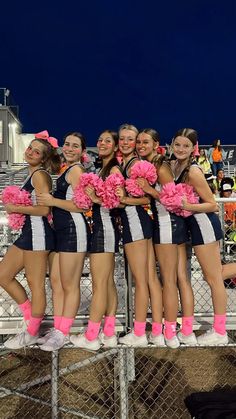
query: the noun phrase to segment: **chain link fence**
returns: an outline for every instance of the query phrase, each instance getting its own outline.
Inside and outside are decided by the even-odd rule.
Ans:
[[[119,347],[107,350],[100,350],[97,354],[68,347],[57,352],[49,353],[44,353],[35,347],[1,355],[0,370],[0,418],[4,419],[17,418],[54,418],[119,419],[142,419],[146,418],[161,419],[186,419],[190,417],[184,403],[185,397],[194,392],[205,391],[235,389],[236,363],[236,346],[231,345],[221,348],[182,348],[182,350],[174,350],[151,348],[136,349]],[[235,336],[231,336],[231,340],[235,341]]]

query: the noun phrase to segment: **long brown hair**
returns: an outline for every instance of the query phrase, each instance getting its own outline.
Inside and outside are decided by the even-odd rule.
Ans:
[[[57,151],[57,148],[53,147],[47,140],[39,138],[34,138],[31,142],[37,141],[44,146],[43,148],[42,165],[45,170],[52,174],[56,174],[59,173],[61,162],[60,157]]]
[[[117,166],[119,166],[119,163],[114,153],[114,157],[111,158],[105,167],[103,167],[100,171],[100,175],[103,180],[105,180],[109,175],[112,168],[112,167]],[[104,133],[108,133],[112,138],[116,147],[118,144],[119,136],[118,138],[118,133],[114,131],[107,129],[109,130],[104,130],[100,135]]]
[[[139,131],[139,134],[144,133],[149,134],[152,139],[155,143],[159,143],[160,145],[160,134],[155,129],[151,128],[144,128]],[[155,155],[152,161],[152,164],[157,168],[155,169],[159,169],[163,162],[164,161],[166,160],[164,155],[158,154],[156,155]]]
[[[173,141],[178,137],[180,136],[185,137],[190,140],[193,146],[195,147],[198,141],[198,135],[197,131],[191,128],[182,128],[176,132],[173,138]],[[192,152],[189,158],[186,168],[184,170],[183,182],[187,179],[190,168],[192,163],[195,159],[195,158]]]

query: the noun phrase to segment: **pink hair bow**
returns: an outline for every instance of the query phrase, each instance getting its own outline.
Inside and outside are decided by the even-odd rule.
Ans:
[[[58,148],[58,140],[56,138],[52,137],[50,137],[48,132],[49,131],[45,130],[41,132],[40,132],[36,134],[35,133],[35,138],[36,138],[48,141],[51,145],[52,147],[57,148]]]

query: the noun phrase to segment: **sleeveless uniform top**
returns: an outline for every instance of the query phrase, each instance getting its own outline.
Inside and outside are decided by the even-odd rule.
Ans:
[[[125,207],[120,209],[120,214],[122,226],[122,232],[123,244],[131,243],[139,240],[148,239],[152,238],[152,220],[142,205],[126,205]],[[134,161],[138,160],[137,157],[132,157],[122,169],[122,173],[125,179],[129,178],[128,171],[131,165]]]
[[[109,209],[105,208],[98,204],[94,203],[92,207],[92,231],[90,253],[114,253],[119,251],[119,238],[118,225],[116,221],[116,209]],[[100,176],[101,169],[98,170],[98,176]]]
[[[153,240],[154,244],[175,244],[179,245],[188,241],[188,236],[186,226],[183,218],[179,216],[174,213],[169,212],[157,199],[151,198],[151,208],[153,215],[154,226],[153,229]],[[157,192],[161,192],[161,186],[159,183],[155,183],[155,188]]]
[[[223,234],[221,228],[221,224],[219,218],[217,214],[213,212],[209,213],[193,213],[191,216],[184,218],[186,225],[191,237],[192,245],[194,246],[208,244],[223,239]],[[181,173],[175,180],[175,184],[181,183],[185,183],[184,179],[188,169],[186,167]],[[190,166],[195,166],[202,170],[196,162],[192,162]]]
[[[89,247],[90,229],[83,213],[75,212],[71,212],[54,206],[52,211],[53,215],[53,223],[56,234],[56,252],[87,252]],[[73,196],[73,190],[71,185],[67,181],[67,177],[68,173],[74,165],[67,168],[58,178],[56,184],[56,189],[53,195],[56,198],[64,200],[72,200]],[[77,165],[82,168],[84,167],[79,163]]]
[[[21,234],[18,239],[14,243],[14,245],[24,250],[38,251],[43,250],[54,250],[55,246],[55,239],[54,232],[49,223],[47,217],[30,215],[26,215],[25,222]],[[21,188],[27,191],[31,194],[32,204],[36,206],[36,195],[35,190],[33,184],[33,175],[38,171],[45,171],[50,178],[50,174],[43,169],[38,169],[27,177]]]

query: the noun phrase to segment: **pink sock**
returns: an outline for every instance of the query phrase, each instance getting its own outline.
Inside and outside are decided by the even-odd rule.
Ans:
[[[62,321],[62,316],[54,316],[54,328],[56,329],[60,329],[61,319]]]
[[[161,334],[162,332],[162,323],[152,322],[152,334],[153,336],[157,336]]]
[[[134,323],[134,334],[137,336],[143,336],[145,334],[146,326],[146,322],[139,322],[135,320]]]
[[[32,317],[31,315],[27,329],[28,333],[33,336],[36,336],[38,333],[43,317]]]
[[[115,333],[115,316],[105,316],[104,320],[104,324],[103,331],[106,336],[109,337],[113,336]]]
[[[226,314],[222,315],[219,315],[215,314],[214,317],[213,329],[218,333],[222,335],[224,335],[226,332]]]
[[[166,320],[164,322],[164,334],[167,339],[170,339],[174,337],[175,335],[176,337],[176,321],[174,322],[170,322]]]
[[[29,320],[31,316],[31,303],[28,299],[22,304],[20,304],[18,305],[24,317],[24,320]]]
[[[72,325],[74,321],[74,318],[69,318],[62,316],[61,319],[60,324],[58,328],[58,330],[60,330],[64,335],[68,335],[70,331]]]
[[[193,323],[194,317],[192,316],[188,317],[182,317],[182,326],[181,330],[182,334],[186,336],[190,335],[193,331]]]
[[[95,340],[98,336],[100,328],[101,322],[93,322],[89,320],[88,323],[87,329],[85,333],[85,337],[90,341]]]

